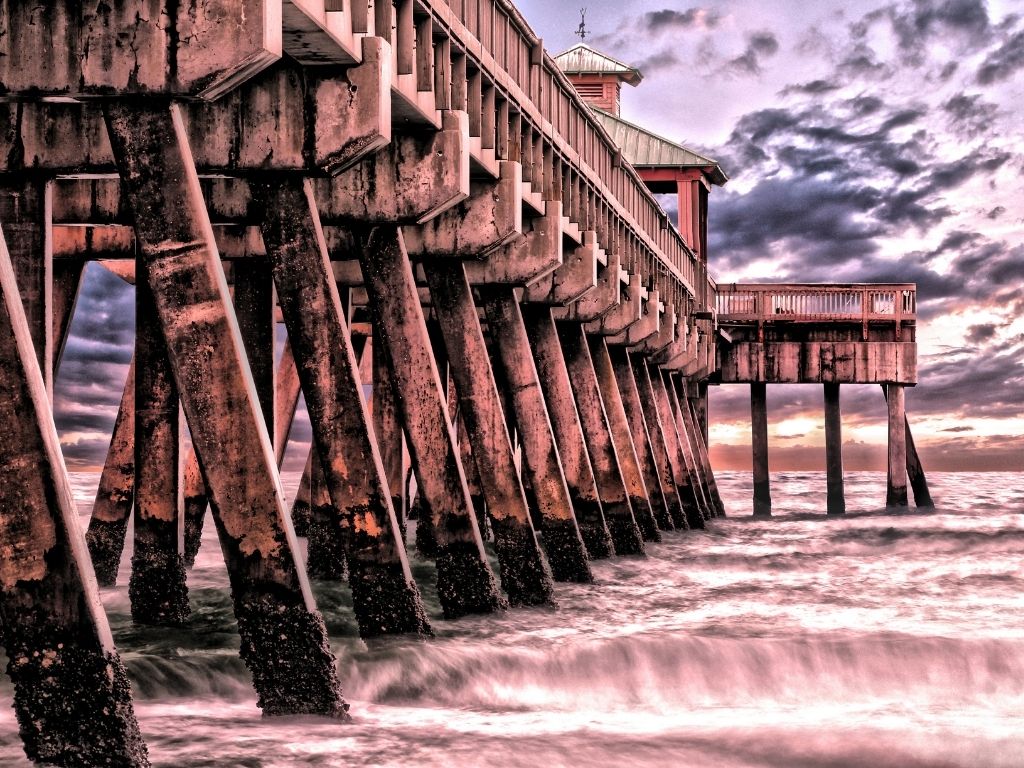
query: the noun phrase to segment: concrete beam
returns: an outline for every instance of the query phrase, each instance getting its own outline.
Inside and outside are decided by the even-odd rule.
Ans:
[[[640,321],[643,316],[642,294],[643,288],[639,275],[631,274],[628,284],[625,289],[620,291],[620,300],[618,305],[599,319],[586,324],[584,328],[587,333],[611,337],[624,333],[631,325]]]
[[[721,383],[765,382],[770,383],[872,383],[914,385],[917,381],[917,347],[915,342],[739,342],[719,350]]]
[[[643,540],[635,519],[615,446],[586,336],[580,323],[567,320],[556,325],[577,410],[605,519],[617,555],[644,554]]]
[[[467,277],[472,285],[498,284],[513,285],[525,285],[554,270],[562,263],[562,222],[557,202],[547,201],[545,215],[531,220],[529,227],[524,225],[523,237],[490,253],[485,260],[466,262]]]
[[[610,346],[614,345],[637,346],[659,333],[660,329],[659,292],[651,289],[647,298],[641,300],[641,312],[640,319],[636,322],[631,324],[618,334],[608,336],[606,340]]]
[[[470,613],[492,612],[503,605],[494,578],[486,559],[455,436],[446,408],[446,399],[427,333],[426,324],[400,228],[392,226],[373,228],[359,255],[375,329],[375,339],[380,339],[388,364],[389,374],[417,473],[420,497],[431,520],[437,550],[438,592],[446,617],[455,618]]]
[[[500,174],[498,182],[472,181],[468,198],[421,225],[404,227],[403,232],[410,257],[454,257],[466,259],[479,259],[499,248],[521,238],[523,230],[521,164],[504,160],[500,165]]]
[[[295,554],[297,544],[285,508],[271,445],[231,304],[179,109],[175,105],[111,103],[105,107],[111,141],[134,216],[143,259],[193,441],[204,469],[229,575],[241,640],[241,654],[251,673],[265,714],[319,713],[344,718],[346,711],[324,625]],[[302,666],[291,663],[294,658],[304,658]]]
[[[523,449],[526,468],[542,521],[542,539],[555,579],[559,581],[592,582],[593,576],[572,505],[554,435],[519,304],[511,286],[487,287],[481,291],[490,333],[499,361],[504,388],[511,403]]]
[[[565,307],[557,307],[553,309],[553,317],[557,320],[569,320],[584,322],[599,320],[618,306],[620,301],[621,271],[620,267],[621,261],[617,251],[606,255],[606,265],[598,268],[595,289],[584,294],[576,301]]]
[[[0,393],[0,424],[4,437],[0,442],[0,634],[9,663],[7,669],[14,685],[14,705],[26,755],[36,762],[65,765],[116,764],[141,767],[150,765],[132,706],[129,679],[114,645],[79,524],[70,482],[64,465],[47,392],[20,297],[11,257],[0,235]]]
[[[313,433],[314,443],[333,506],[340,516],[332,521],[345,547],[355,611],[362,637],[403,633],[425,634],[430,631],[405,552],[387,481],[364,400],[358,366],[331,269],[310,181],[274,178],[256,191],[266,215],[262,231],[273,268],[274,283],[291,343]]]
[[[524,490],[516,469],[512,446],[477,311],[461,261],[437,259],[424,265],[434,308],[443,337],[451,372],[455,382],[462,417],[472,449],[471,458],[476,467],[484,500],[490,517],[499,564],[502,584],[512,605],[534,605],[550,602],[552,590],[551,577],[544,561],[531,520]]]
[[[523,301],[552,305],[570,305],[597,287],[597,246],[596,233],[588,230],[582,234],[583,243],[564,252],[563,263],[553,271],[527,286],[523,295]]]
[[[386,148],[366,158],[334,177],[314,180],[315,196],[322,221],[329,223],[390,224],[422,224],[464,200],[470,195],[468,124],[465,112],[444,111],[442,130],[425,134],[395,136]]]

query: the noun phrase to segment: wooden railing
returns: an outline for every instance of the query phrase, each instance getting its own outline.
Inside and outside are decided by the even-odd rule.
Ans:
[[[898,323],[916,319],[916,284],[717,284],[716,309],[719,322],[863,322],[889,320]]]

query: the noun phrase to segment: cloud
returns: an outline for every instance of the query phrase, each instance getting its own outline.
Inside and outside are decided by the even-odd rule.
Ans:
[[[697,7],[693,7],[683,11],[678,11],[671,9],[664,9],[644,14],[640,22],[641,29],[648,33],[658,33],[669,30],[694,29],[711,30],[718,26],[722,18],[717,10]]]
[[[774,33],[767,30],[762,30],[746,35],[746,47],[743,53],[729,61],[723,71],[736,75],[757,75],[761,73],[764,60],[775,55],[779,49],[779,43]]]
[[[1011,36],[997,49],[988,55],[977,71],[976,79],[979,84],[988,85],[1008,79],[1024,66],[1024,29]]]

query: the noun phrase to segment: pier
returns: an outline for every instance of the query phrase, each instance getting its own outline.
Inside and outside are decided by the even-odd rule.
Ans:
[[[99,586],[113,584],[131,517],[134,534],[130,595],[133,621],[150,625],[180,625],[189,613],[186,576],[209,508],[227,567],[244,660],[265,715],[314,714],[345,720],[349,713],[309,578],[347,579],[361,636],[432,635],[409,554],[437,562],[437,589],[445,619],[551,602],[556,582],[591,582],[593,558],[644,554],[645,544],[701,527],[725,513],[708,456],[707,387],[749,383],[755,420],[755,511],[770,512],[764,387],[785,381],[825,386],[829,435],[829,512],[842,511],[839,384],[883,384],[889,409],[889,504],[907,504],[906,468],[924,483],[905,417],[903,388],[916,383],[914,286],[723,286],[708,275],[706,225],[710,191],[727,180],[717,163],[657,137],[638,142],[618,115],[618,87],[639,83],[636,71],[591,51],[555,60],[508,0],[229,0],[101,4],[98,9],[62,0],[48,8],[6,3],[0,60],[0,462],[0,623],[25,751],[32,760],[63,765],[147,765],[128,682],[101,605]],[[95,261],[136,288],[135,349],[88,530],[81,531],[53,419],[52,394],[85,265]],[[301,392],[314,439],[296,504],[284,497],[279,470]],[[680,197],[678,227],[654,197],[666,186]],[[283,324],[288,346],[278,355],[274,338]],[[309,563],[302,562],[297,535],[309,539]],[[416,512],[415,551],[405,535]],[[495,573],[484,548],[490,542],[498,559]]]

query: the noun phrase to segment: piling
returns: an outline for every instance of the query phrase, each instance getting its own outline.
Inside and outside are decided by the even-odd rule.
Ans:
[[[511,286],[491,286],[482,292],[486,316],[502,372],[502,377],[512,408],[522,443],[526,469],[542,520],[542,541],[556,581],[591,582],[593,578],[586,550],[576,520],[555,439],[518,301]]]
[[[766,384],[758,382],[750,384],[753,467],[753,515],[770,516],[772,511],[768,457],[767,409],[766,398]]]
[[[504,604],[486,558],[455,437],[448,415],[439,372],[431,351],[425,320],[400,228],[392,226],[373,227],[359,251],[360,263],[370,302],[375,333],[375,343],[379,339],[388,364],[388,372],[417,473],[419,496],[431,520],[437,550],[438,594],[447,619],[471,613],[493,612]]]
[[[556,325],[584,437],[608,529],[617,555],[640,554],[644,552],[643,540],[635,518],[614,443],[586,335],[580,322],[566,321]]]
[[[887,486],[886,507],[906,507],[908,503],[907,482],[907,453],[905,403],[905,390],[903,386],[890,383],[887,387],[888,421]]]
[[[842,514],[846,512],[843,473],[842,450],[840,392],[840,385],[836,383],[824,383],[825,438],[827,481],[827,514]]]
[[[534,605],[550,602],[553,586],[531,520],[524,491],[515,466],[512,447],[476,308],[462,262],[454,259],[437,260],[424,266],[432,302],[442,334],[449,364],[456,385],[462,418],[471,446],[471,460],[475,463],[493,532],[502,585],[512,605]]]

